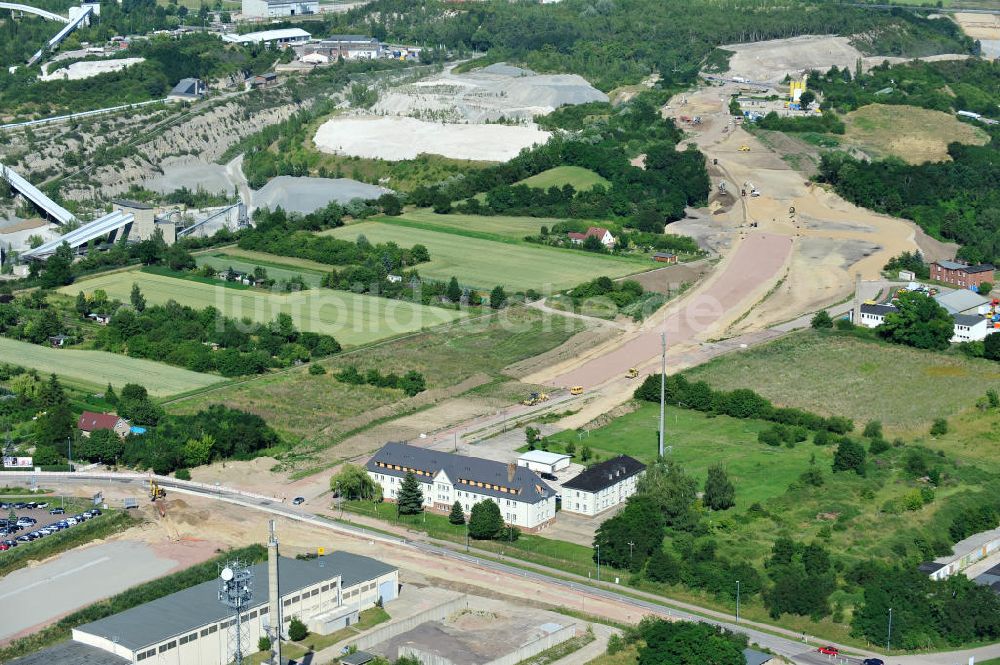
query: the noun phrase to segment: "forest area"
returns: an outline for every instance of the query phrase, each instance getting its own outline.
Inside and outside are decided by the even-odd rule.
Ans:
[[[952,22],[928,20],[902,10],[882,11],[801,0],[780,3],[769,0],[726,0],[719,2],[663,3],[656,0],[569,0],[556,4],[537,5],[521,3],[491,2],[464,5],[461,11],[438,0],[378,0],[363,7],[323,18],[325,32],[370,34],[382,40],[443,46],[449,49],[489,53],[474,65],[505,60],[519,62],[538,72],[570,72],[582,75],[602,91],[638,82],[657,71],[665,88],[693,82],[705,59],[721,44],[784,38],[807,34],[857,35],[856,46],[865,53],[875,55],[919,56],[945,52],[972,53],[977,47]]]
[[[975,124],[990,133],[991,141],[981,146],[952,143],[948,146],[949,161],[931,162],[915,165],[893,158],[872,161],[860,160],[841,152],[828,153],[821,158],[820,177],[849,201],[876,211],[912,219],[931,235],[960,243],[958,257],[973,262],[1000,262],[1000,195],[995,188],[1000,176],[1000,130],[996,125]],[[850,71],[832,69],[824,74],[813,72],[809,77],[809,87],[823,94],[822,109],[845,113],[871,103],[902,104],[952,113],[962,110],[978,112],[995,118],[1000,116],[996,101],[1000,95],[1000,67],[994,61],[966,60],[876,67],[866,74],[852,76]]]

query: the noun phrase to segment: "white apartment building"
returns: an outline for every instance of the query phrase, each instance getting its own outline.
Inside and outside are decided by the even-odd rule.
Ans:
[[[625,502],[636,490],[638,480],[645,471],[646,466],[632,457],[621,455],[590,467],[562,485],[562,510],[590,516],[597,515]]]
[[[395,501],[406,474],[412,472],[421,485],[425,509],[446,513],[451,511],[454,502],[459,501],[467,515],[471,512],[472,506],[483,500],[491,500],[497,504],[506,523],[528,530],[536,530],[556,517],[555,492],[531,470],[516,465],[422,448],[402,443],[391,442],[382,447],[367,463],[366,468],[373,480],[381,486],[385,500]]]

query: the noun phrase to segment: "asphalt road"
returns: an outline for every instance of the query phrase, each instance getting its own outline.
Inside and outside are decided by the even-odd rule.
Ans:
[[[125,590],[135,585],[164,575],[177,564],[171,560],[158,558],[147,544],[123,541],[106,543],[67,552],[52,560],[37,566],[17,570],[2,578],[0,586],[0,641],[39,624],[49,621]]]

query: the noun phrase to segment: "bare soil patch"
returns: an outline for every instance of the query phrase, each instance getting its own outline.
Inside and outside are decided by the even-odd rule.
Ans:
[[[844,140],[876,158],[896,156],[912,164],[919,164],[929,161],[951,161],[946,149],[949,143],[954,142],[978,145],[983,145],[989,141],[989,135],[982,129],[960,121],[952,115],[937,111],[908,106],[872,104],[861,108],[846,115],[844,119],[847,129]]]

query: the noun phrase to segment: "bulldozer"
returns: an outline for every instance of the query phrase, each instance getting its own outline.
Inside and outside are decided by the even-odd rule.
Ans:
[[[742,152],[748,152],[750,151],[750,147],[745,144],[740,146],[739,150]]]
[[[570,394],[573,395],[580,395],[582,394],[584,390],[582,386],[574,386],[570,388]]]
[[[637,368],[633,367],[629,368],[626,374],[626,378],[631,379],[637,378],[639,373],[638,372]]]
[[[532,392],[530,396],[522,401],[522,405],[528,406],[532,406],[548,401],[549,397],[548,394],[544,393]]]
[[[158,485],[158,484],[154,479],[150,479],[149,484],[149,494],[150,500],[154,502],[160,499],[165,498],[166,493],[164,489]]]

